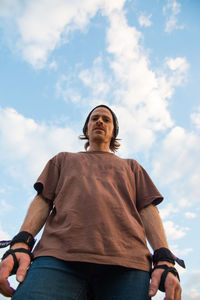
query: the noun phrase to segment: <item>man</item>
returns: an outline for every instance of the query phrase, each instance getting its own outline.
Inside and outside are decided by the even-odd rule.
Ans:
[[[84,135],[82,139],[88,140],[85,146],[86,152],[72,153],[63,152],[50,159],[34,186],[38,193],[31,204],[26,217],[19,233],[13,239],[10,244],[11,250],[6,252],[0,265],[0,293],[15,300],[68,300],[72,299],[85,300],[89,297],[96,300],[147,300],[154,296],[159,288],[165,292],[165,300],[181,300],[181,291],[178,274],[174,266],[175,261],[181,262],[169,251],[163,227],[156,205],[160,203],[163,198],[144,169],[134,160],[120,158],[110,151],[115,152],[120,145],[116,138],[119,130],[116,116],[110,108],[104,105],[99,105],[92,110],[86,120],[83,130]],[[15,273],[20,284],[15,293],[9,285],[7,279],[10,274]],[[34,236],[40,231],[45,223],[45,227],[41,239],[34,249],[34,259],[30,267],[32,255],[30,251],[34,244]],[[154,266],[149,285],[152,257],[146,245],[146,237],[154,251],[153,258]]]

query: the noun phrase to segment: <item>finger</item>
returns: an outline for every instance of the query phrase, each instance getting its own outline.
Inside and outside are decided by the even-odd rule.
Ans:
[[[158,290],[158,289],[160,282],[161,275],[163,271],[164,270],[158,270],[160,269],[156,270],[152,273],[152,277],[149,288],[149,297],[151,297],[155,296]]]
[[[171,286],[172,287],[168,286],[165,286],[165,292],[166,296],[165,294],[165,300],[177,300],[179,299],[175,298],[175,288]]]
[[[176,300],[181,300],[181,295],[182,291],[181,288],[182,287],[176,289],[175,297],[175,300],[178,299]]]
[[[182,291],[179,283],[174,289],[174,292],[171,293],[171,296],[170,295],[170,294],[166,295],[166,300],[170,299],[171,300],[171,299],[176,300],[181,300],[181,293]],[[168,297],[173,297],[171,298]]]
[[[9,255],[6,259],[1,262],[0,275],[0,294],[1,292],[4,296],[11,297],[13,295],[15,290],[12,288],[11,288],[9,283],[7,279],[10,274],[13,267],[13,258],[10,256]]]
[[[168,274],[166,278],[165,284],[166,300],[180,300],[181,290],[180,284],[177,278],[173,274],[169,273]]]
[[[26,275],[28,267],[29,267],[31,261],[29,256],[26,254],[20,254],[18,262],[19,262],[19,266],[17,271],[16,274],[16,279],[18,282],[22,282],[24,279]]]
[[[11,288],[9,283],[8,280],[4,279],[5,280],[0,280],[0,293],[7,297],[12,297],[15,291],[12,287]]]

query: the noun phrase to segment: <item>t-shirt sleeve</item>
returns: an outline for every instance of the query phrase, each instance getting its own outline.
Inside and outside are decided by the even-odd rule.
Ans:
[[[135,171],[136,189],[136,205],[138,210],[140,210],[145,207],[151,204],[157,205],[162,202],[163,198],[163,197],[158,190],[154,184],[152,180],[146,171],[141,165],[137,163],[137,166]]]
[[[56,189],[58,183],[60,171],[59,172],[59,167],[57,163],[57,158],[56,156],[51,159],[48,162],[37,180],[34,185],[35,190],[45,198],[49,200],[53,201],[55,197]]]

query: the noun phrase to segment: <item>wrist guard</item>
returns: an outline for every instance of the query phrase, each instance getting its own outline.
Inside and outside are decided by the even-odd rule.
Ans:
[[[8,241],[0,241],[0,248],[3,248],[8,246],[9,244],[10,246],[10,247],[17,243],[26,243],[24,244],[28,245],[30,251],[31,251],[35,243],[35,240],[31,233],[24,231],[22,231],[18,233],[12,240]]]
[[[186,268],[185,265],[184,261],[175,256],[169,249],[165,248],[160,248],[156,250],[155,249],[153,256],[153,265],[156,266],[159,261],[167,261],[173,264],[175,264],[176,261],[181,267]]]
[[[19,248],[17,249],[10,249],[5,252],[2,258],[3,261],[8,255],[12,255],[14,261],[14,265],[12,270],[11,271],[10,275],[12,275],[16,274],[17,270],[19,266],[15,253],[18,252],[25,253],[29,255],[32,262],[33,258],[33,254],[28,250],[23,248]]]
[[[170,267],[166,265],[159,265],[155,266],[153,270],[152,269],[151,274],[157,269],[164,269],[164,271],[161,276],[159,287],[159,290],[163,292],[165,292],[165,286],[164,286],[166,278],[168,273],[170,272],[175,275],[178,279],[180,282],[180,278],[178,272],[174,267]]]

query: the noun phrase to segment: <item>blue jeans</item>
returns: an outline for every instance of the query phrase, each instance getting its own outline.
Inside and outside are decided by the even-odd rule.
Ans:
[[[149,300],[148,291],[150,277],[148,272],[119,266],[106,265],[83,262],[67,262],[51,257],[41,257],[34,260],[28,271],[27,275],[23,283],[19,285],[12,299],[13,300],[93,300]]]

